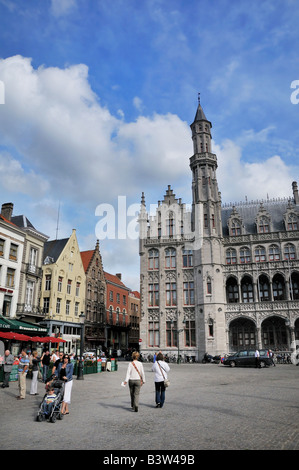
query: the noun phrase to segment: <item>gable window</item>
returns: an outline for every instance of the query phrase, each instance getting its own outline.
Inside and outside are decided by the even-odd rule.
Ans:
[[[288,231],[297,230],[298,226],[297,222],[297,218],[295,214],[290,214],[288,218],[287,227]]]
[[[45,286],[45,290],[51,290],[51,275],[46,275]]]
[[[236,236],[241,235],[241,225],[239,221],[235,219],[232,221],[231,228],[231,236]]]
[[[261,233],[269,233],[270,231],[269,221],[267,217],[261,217],[258,222],[258,232]]]
[[[170,237],[174,236],[174,219],[172,214],[171,213],[169,217],[166,221],[166,234],[169,238]]]

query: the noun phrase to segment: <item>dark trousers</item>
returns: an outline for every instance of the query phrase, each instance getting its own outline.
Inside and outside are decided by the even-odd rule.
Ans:
[[[5,388],[3,387],[8,387],[9,385],[9,380],[11,372],[10,371],[8,372],[4,372],[3,383],[2,387]]]
[[[155,382],[155,390],[156,404],[160,404],[160,407],[162,407],[164,403],[165,399],[165,390],[164,381],[160,381],[162,382]]]

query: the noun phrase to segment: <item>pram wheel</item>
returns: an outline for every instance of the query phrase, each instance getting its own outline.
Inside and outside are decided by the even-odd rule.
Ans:
[[[53,415],[50,420],[53,424],[54,423],[56,422],[56,417],[53,413]]]
[[[36,421],[41,422],[42,422],[43,419],[41,415],[37,415],[36,420]]]
[[[63,418],[63,414],[60,412],[59,411],[58,418],[60,420],[64,419]]]

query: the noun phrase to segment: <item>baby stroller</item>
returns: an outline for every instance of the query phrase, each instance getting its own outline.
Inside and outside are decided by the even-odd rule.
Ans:
[[[63,415],[61,413],[61,407],[63,399],[64,393],[64,382],[54,377],[47,383],[46,388],[47,391],[50,386],[54,388],[54,393],[55,391],[56,396],[54,400],[49,414],[46,414],[45,409],[45,401],[48,393],[45,394],[43,399],[40,404],[36,419],[36,420],[40,422],[47,419],[51,422],[55,423],[57,418],[61,420],[63,419]]]

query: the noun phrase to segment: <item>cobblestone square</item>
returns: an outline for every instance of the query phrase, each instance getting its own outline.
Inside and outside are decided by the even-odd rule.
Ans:
[[[2,449],[41,450],[75,449],[80,450],[143,450],[147,451],[226,450],[299,450],[299,444],[299,395],[298,391],[299,367],[292,365],[280,365],[264,369],[227,367],[213,364],[170,364],[171,370],[169,374],[171,385],[167,390],[165,406],[161,409],[155,409],[153,376],[150,363],[144,363],[146,382],[141,391],[139,413],[131,412],[128,387],[121,388],[128,362],[119,362],[117,371],[86,375],[82,381],[74,379],[70,414],[55,423],[35,421],[39,405],[44,393],[44,384],[38,383],[38,396],[29,396],[30,379],[27,379],[27,394],[25,400],[16,400],[18,386],[16,382],[10,383],[10,388],[0,389],[0,412]]]

